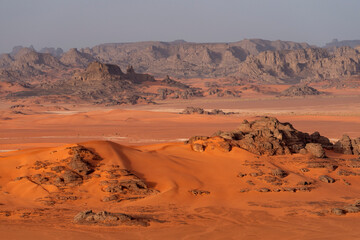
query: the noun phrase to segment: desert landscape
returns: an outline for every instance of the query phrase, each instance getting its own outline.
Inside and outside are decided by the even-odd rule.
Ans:
[[[98,22],[93,22],[94,14],[81,16],[82,12],[93,8],[87,1],[83,5],[67,9],[57,3],[57,11],[71,19],[71,24],[61,16],[60,30],[82,25],[81,44],[76,44],[79,28],[61,40],[68,47],[46,47],[40,38],[31,38],[32,32],[11,28],[10,19],[23,19],[22,24],[37,18],[36,13],[25,20],[17,14],[10,15],[2,9],[21,11],[31,9],[43,17],[40,6],[54,7],[49,3],[30,5],[15,3],[0,3],[0,12],[9,26],[0,25],[5,37],[0,46],[0,161],[0,239],[8,240],[27,239],[259,239],[360,239],[360,231],[357,224],[360,219],[360,40],[334,40],[321,46],[303,41],[290,41],[237,37],[241,41],[184,41],[147,41],[164,36],[149,37],[151,31],[158,34],[175,28],[166,28],[166,21],[175,21],[178,12],[155,11],[154,5],[143,4],[156,13],[138,25],[136,21],[149,14],[129,3],[94,4]],[[135,32],[147,32],[148,36],[129,41],[109,37],[103,31],[115,33],[120,21],[104,21],[109,18],[123,21],[122,35],[136,36]],[[37,47],[17,45],[19,37],[11,37],[21,30],[23,35],[40,42]],[[232,4],[215,7],[210,4],[198,6],[194,2],[196,17],[205,9],[229,11]],[[271,18],[253,21],[251,27],[265,33],[268,29],[258,27],[256,22],[272,22],[276,15],[271,13]],[[226,26],[213,24],[212,32],[225,34]],[[53,44],[50,34],[55,28],[38,34]],[[275,4],[268,8],[283,16],[275,9],[286,9],[286,4]],[[186,24],[187,18],[180,16],[179,26],[197,25],[197,21]],[[162,32],[156,32],[157,16],[161,16]],[[88,41],[89,28],[96,35],[92,41]],[[196,36],[200,28],[206,32],[206,25],[201,25],[192,35]],[[281,19],[286,29],[294,28]],[[114,12],[116,6],[128,11]],[[248,12],[260,14],[257,7]],[[42,17],[41,24],[51,26]],[[233,15],[215,20],[221,22]],[[317,28],[310,34],[317,37]],[[14,48],[5,52],[9,44]],[[193,13],[187,10],[190,20]]]

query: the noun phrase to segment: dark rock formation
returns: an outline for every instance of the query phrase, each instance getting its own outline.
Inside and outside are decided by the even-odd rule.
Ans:
[[[280,96],[287,96],[291,97],[298,96],[306,96],[319,95],[322,93],[317,90],[316,89],[306,85],[301,85],[303,86],[292,86],[285,90],[281,92]]]

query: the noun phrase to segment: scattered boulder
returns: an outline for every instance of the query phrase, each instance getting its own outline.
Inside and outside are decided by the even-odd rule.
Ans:
[[[79,213],[74,217],[73,221],[77,224],[85,224],[106,225],[110,226],[123,225],[130,225],[149,226],[149,221],[144,219],[137,219],[128,215],[120,213],[112,213],[105,211],[103,211],[96,213],[91,210],[87,210]]]
[[[258,192],[271,192],[271,190],[267,188],[262,188],[258,189]]]
[[[271,174],[274,176],[282,178],[286,177],[288,175],[287,172],[286,172],[283,170],[279,168],[277,168],[272,170],[271,169]]]
[[[72,158],[72,159],[69,164],[69,167],[73,170],[81,175],[87,175],[93,171],[88,163],[84,161],[78,153],[75,153]]]
[[[72,171],[65,171],[65,172],[62,176],[62,178],[58,178],[60,179],[57,181],[61,182],[61,179],[63,179],[63,182],[67,185],[78,185],[82,184],[83,180],[81,176],[81,175],[78,174]]]
[[[350,206],[352,205],[344,207],[344,210],[348,213],[356,213],[360,212],[360,207],[354,206]]]
[[[190,190],[189,192],[194,195],[197,196],[205,195],[209,195],[210,193],[210,192],[205,190],[193,189],[194,190]]]
[[[331,213],[335,215],[342,216],[340,215],[345,215],[346,213],[346,211],[342,209],[338,208],[333,208],[332,210],[331,208]]]
[[[197,152],[204,152],[205,150],[205,146],[201,144],[197,143],[195,143],[192,145],[192,149]]]
[[[320,177],[319,175],[319,180],[326,183],[334,183],[335,181],[336,180],[326,175],[321,175]]]
[[[305,147],[306,150],[315,157],[320,158],[324,158],[325,156],[325,152],[321,144],[319,143],[307,143]]]

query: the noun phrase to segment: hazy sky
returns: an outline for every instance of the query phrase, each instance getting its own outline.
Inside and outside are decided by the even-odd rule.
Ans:
[[[245,38],[259,38],[273,40],[289,40],[314,44],[321,46],[335,38],[340,40],[349,39],[360,39],[360,0],[0,0],[0,52],[10,52],[13,46],[18,45],[28,46],[32,44],[37,49],[44,47],[61,47],[66,49],[73,47],[90,47],[101,43],[143,41],[153,40],[168,41],[179,39],[198,42],[229,42],[241,40]]]

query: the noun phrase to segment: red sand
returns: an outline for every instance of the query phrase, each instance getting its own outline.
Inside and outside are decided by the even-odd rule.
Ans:
[[[347,133],[352,137],[360,137],[360,98],[356,95],[346,97],[342,96],[328,97],[284,99],[201,99],[173,102],[165,101],[158,105],[126,107],[112,110],[85,106],[65,106],[72,111],[82,111],[78,113],[66,111],[52,112],[57,108],[35,107],[23,110],[27,115],[17,114],[8,109],[9,105],[3,104],[0,114],[0,150],[26,150],[0,153],[0,239],[192,239],[357,239],[360,233],[357,225],[359,214],[316,216],[317,212],[352,203],[359,197],[359,179],[352,176],[348,177],[351,187],[345,185],[335,173],[325,169],[316,169],[307,174],[299,172],[299,159],[308,160],[308,156],[259,157],[239,149],[226,153],[215,150],[197,154],[181,141],[194,135],[210,135],[219,129],[226,130],[234,129],[244,119],[251,119],[258,115],[272,115],[283,121],[291,122],[298,130],[311,133],[317,131],[330,138],[340,138],[343,133]],[[160,191],[159,194],[135,201],[126,201],[118,203],[105,203],[100,200],[104,193],[99,190],[99,182],[104,178],[93,179],[73,192],[82,198],[72,203],[56,204],[52,206],[45,206],[36,200],[57,189],[49,187],[46,191],[33,183],[22,180],[14,182],[15,178],[22,175],[35,174],[35,170],[16,167],[46,160],[53,161],[66,157],[66,145],[85,141],[83,145],[94,150],[103,157],[105,165],[117,164],[134,172],[150,186]],[[237,173],[255,171],[245,163],[261,161],[267,170],[277,166],[291,172],[287,179],[289,185],[304,179],[315,179],[322,174],[329,174],[338,180],[333,184],[317,183],[317,188],[310,192],[298,192],[262,193],[255,191],[239,193],[248,184],[237,177]],[[150,227],[136,227],[122,226],[114,227],[77,225],[72,223],[73,215],[86,209],[103,210],[153,217],[161,221],[151,223]],[[217,108],[237,111],[241,114],[227,116],[181,115],[177,113],[187,106],[198,106],[210,109]],[[188,191],[195,188],[211,191],[210,195],[194,197]],[[255,179],[256,188],[269,187],[266,183]],[[329,156],[345,158],[351,157],[328,152]]]

